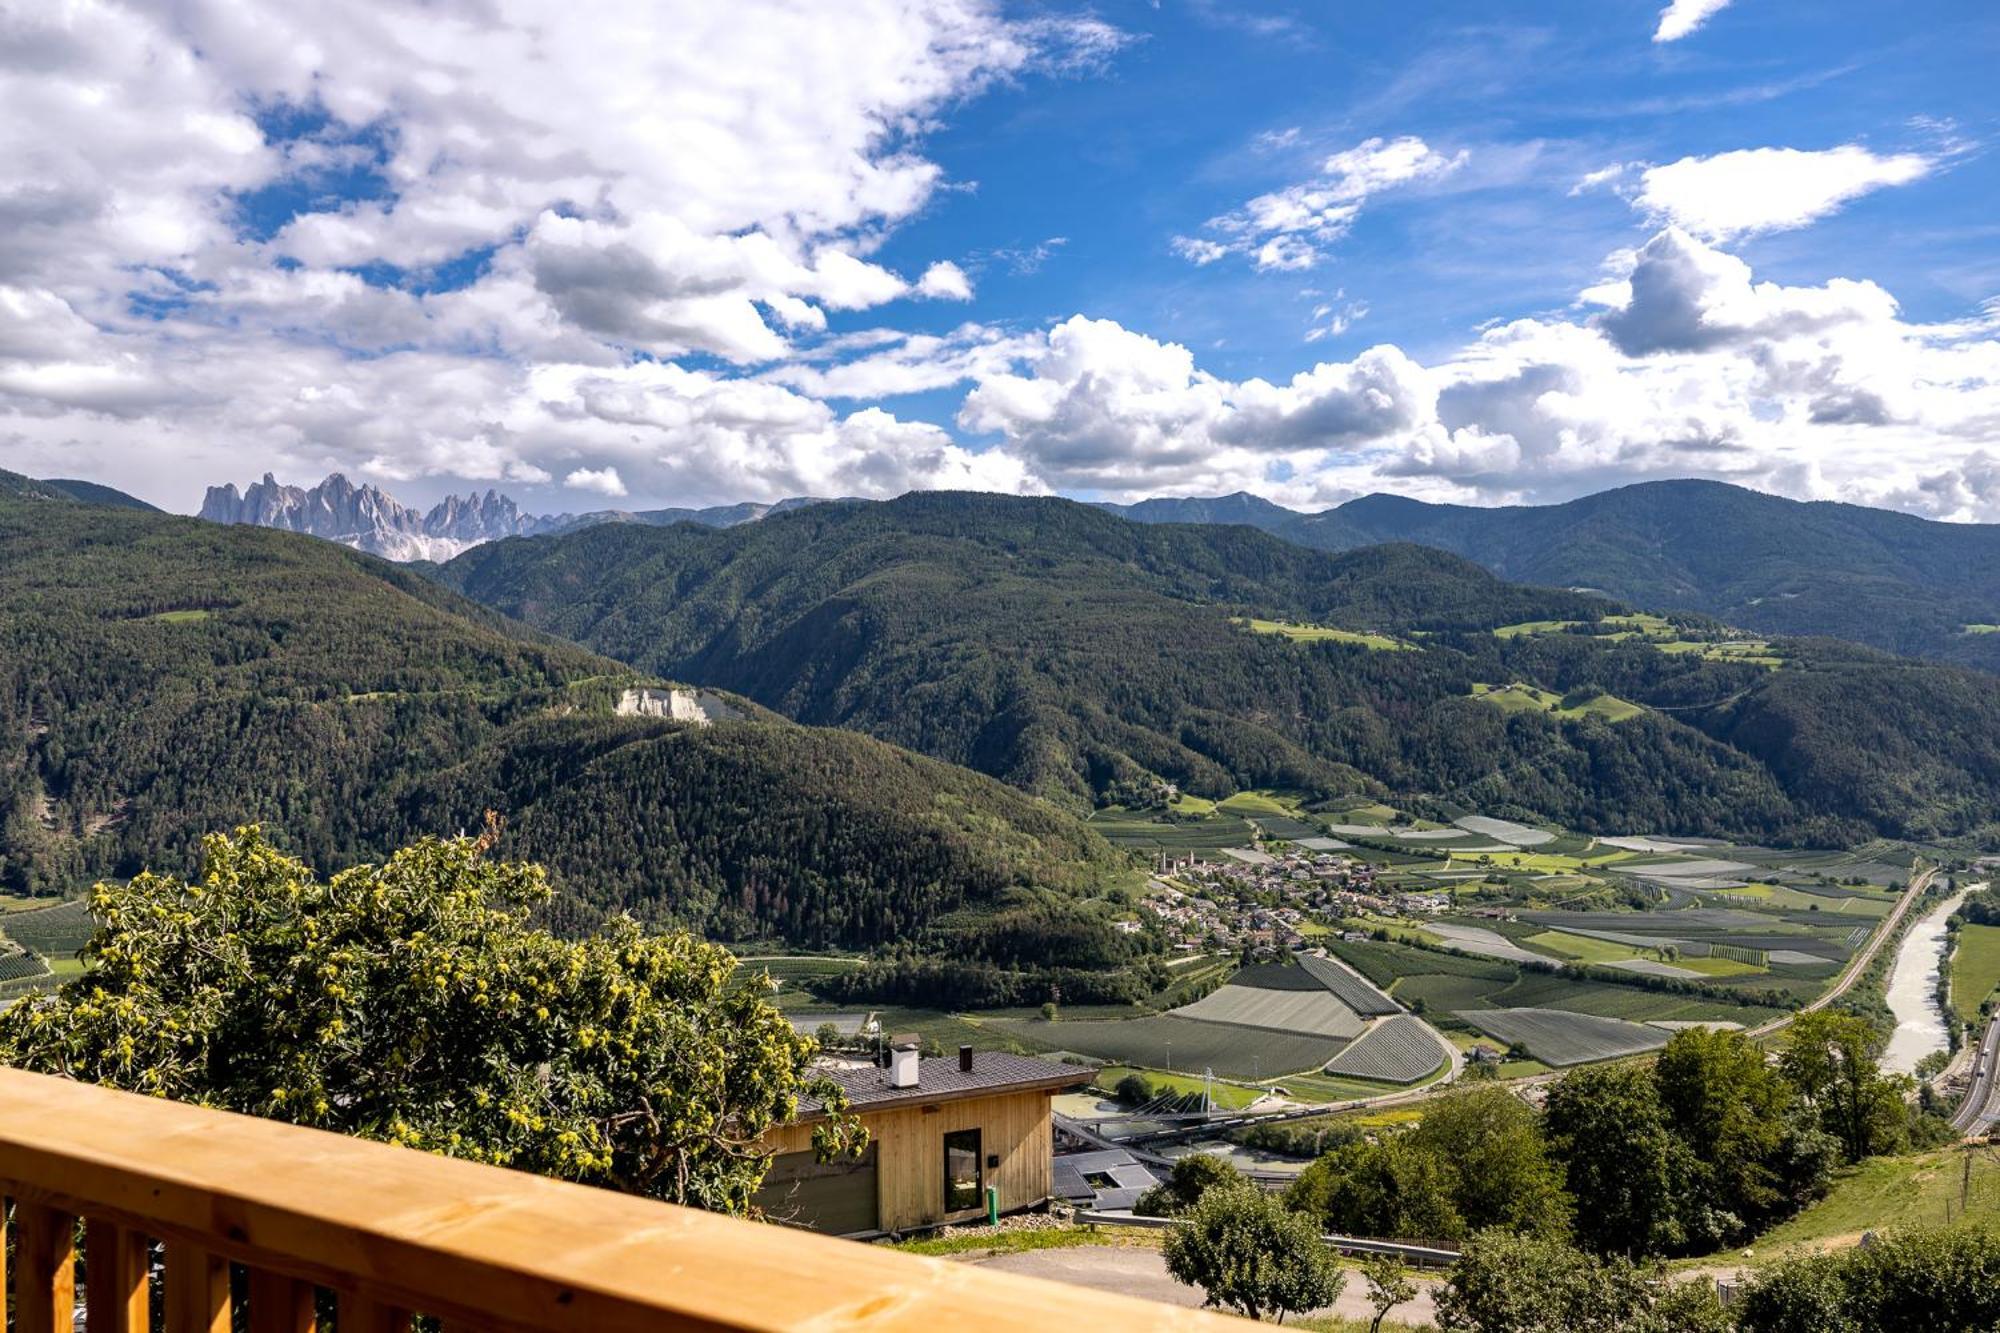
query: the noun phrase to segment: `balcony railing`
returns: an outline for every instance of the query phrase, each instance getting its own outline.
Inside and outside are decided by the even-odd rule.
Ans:
[[[1002,1327],[1192,1330],[1243,1327],[1221,1316],[1002,1274],[297,1127],[0,1068],[0,1188],[14,1201],[13,1333],[70,1333],[78,1316],[77,1219],[82,1218],[82,1286],[89,1333],[147,1333],[158,1300],[167,1333],[229,1333],[236,1317],[254,1333],[310,1333],[330,1311],[338,1333],[407,1331],[414,1311],[434,1317],[443,1330],[919,1330],[923,1333]],[[232,1283],[232,1265],[241,1265],[248,1281]]]

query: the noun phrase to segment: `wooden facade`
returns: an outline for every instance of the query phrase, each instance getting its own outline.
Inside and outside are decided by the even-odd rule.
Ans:
[[[890,1233],[983,1217],[985,1206],[954,1211],[945,1208],[945,1134],[974,1128],[981,1132],[981,1198],[986,1186],[998,1187],[1000,1211],[1011,1212],[1040,1205],[1051,1196],[1053,1150],[1050,1089],[1008,1090],[874,1110],[863,1106],[855,1110],[876,1148],[877,1229]],[[811,1151],[812,1123],[802,1122],[778,1128],[765,1142],[779,1155]]]

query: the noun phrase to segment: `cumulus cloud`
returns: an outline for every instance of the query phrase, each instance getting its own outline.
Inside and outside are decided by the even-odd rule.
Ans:
[[[1176,236],[1170,244],[1175,253],[1201,266],[1233,254],[1245,254],[1261,270],[1300,270],[1319,263],[1325,249],[1347,234],[1367,198],[1398,187],[1438,178],[1458,169],[1468,159],[1465,151],[1444,155],[1413,135],[1389,140],[1377,137],[1323,159],[1314,179],[1253,198],[1238,209],[1205,223],[1206,236]]]
[[[1671,0],[1670,4],[1662,10],[1652,40],[1656,43],[1669,43],[1686,37],[1705,24],[1709,18],[1729,5],[1732,0]]]
[[[1802,227],[1833,213],[1853,199],[1882,188],[1914,182],[1929,173],[1934,163],[1928,157],[1909,153],[1880,156],[1855,143],[1818,151],[1770,147],[1726,152],[1707,157],[1685,157],[1673,163],[1645,168],[1633,203],[1648,214],[1713,240]]]
[[[910,297],[968,300],[967,272],[941,259],[912,280],[872,258],[885,236],[951,184],[923,148],[942,111],[1007,79],[1098,70],[1128,39],[1091,16],[1010,18],[989,0],[862,0],[821,7],[752,0],[720,8],[694,0],[586,5],[555,23],[530,0],[418,7],[378,0],[338,7],[182,5],[159,0],[74,0],[13,15],[0,52],[0,447],[8,462],[71,473],[109,456],[100,476],[154,479],[156,497],[187,506],[211,477],[272,465],[344,467],[389,479],[441,474],[542,484],[561,474],[601,488],[612,476],[580,416],[515,400],[544,365],[610,371],[637,358],[703,357],[743,366],[784,362],[834,315]],[[679,469],[687,485],[746,486],[765,456],[824,444],[845,452],[818,471],[801,458],[776,469],[868,491],[871,475],[952,476],[961,459],[877,416],[780,439],[767,421],[743,429],[738,470]],[[893,441],[886,470],[868,471],[848,445],[870,434]],[[616,476],[636,488],[659,472],[624,464]],[[672,444],[658,435],[637,442],[641,456]],[[827,414],[793,394],[792,412]]]
[[[1199,370],[1189,349],[1125,329],[1113,321],[1076,316],[1055,327],[1023,369],[983,377],[965,400],[958,423],[969,432],[996,434],[1055,486],[1118,491],[1234,489],[1325,460],[1329,452],[1394,437],[1429,417],[1433,390],[1423,369],[1394,347],[1374,347],[1348,363],[1318,365],[1277,386],[1260,379],[1232,383]]]
[[[1990,443],[2000,431],[2000,320],[1929,326],[1906,323],[1891,296],[1875,284],[1838,278],[1814,287],[1757,282],[1746,263],[1672,228],[1613,261],[1616,277],[1595,289],[1600,312],[1573,319],[1523,319],[1495,326],[1452,355],[1427,366],[1388,345],[1308,369],[1282,383],[1227,380],[1200,369],[1191,351],[1103,321],[1076,317],[1057,326],[1017,366],[978,380],[958,417],[963,430],[991,434],[1055,486],[1125,495],[1252,490],[1283,502],[1319,506],[1374,489],[1482,503],[1560,499],[1645,477],[1708,476],[1808,498],[1848,497],[1954,518],[2000,519],[2000,476]]]
[[[928,266],[916,286],[916,294],[927,298],[966,301],[972,298],[973,292],[969,278],[958,265],[950,261],[938,261]]]
[[[564,479],[564,485],[573,489],[590,490],[609,497],[621,497],[629,493],[616,468],[608,466],[594,469],[582,468],[571,471]]]

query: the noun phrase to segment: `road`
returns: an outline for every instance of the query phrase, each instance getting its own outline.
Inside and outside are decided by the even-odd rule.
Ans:
[[[973,1260],[982,1267],[1032,1276],[1178,1306],[1201,1306],[1204,1298],[1201,1289],[1181,1284],[1168,1274],[1161,1253],[1155,1248],[1134,1246],[1085,1246],[1026,1251]],[[1391,1310],[1391,1320],[1421,1326],[1435,1322],[1433,1294],[1439,1284],[1436,1279],[1414,1275],[1418,1297]],[[1373,1317],[1366,1300],[1367,1286],[1358,1273],[1350,1271],[1344,1290],[1333,1306],[1314,1314],[1364,1320]]]
[[[1908,911],[1924,894],[1937,872],[1936,867],[1927,867],[1914,873],[1903,895],[1829,989],[1794,1013],[1749,1030],[1746,1035],[1753,1039],[1771,1035],[1790,1025],[1798,1015],[1823,1009],[1841,997],[1856,984],[1887,942],[1896,936]]]
[[[2000,1054],[2000,1016],[1996,1016],[1986,1027],[1980,1041],[1974,1063],[1974,1075],[1959,1110],[1952,1119],[1953,1127],[1967,1137],[1983,1134],[2000,1118],[2000,1070],[1995,1070]]]

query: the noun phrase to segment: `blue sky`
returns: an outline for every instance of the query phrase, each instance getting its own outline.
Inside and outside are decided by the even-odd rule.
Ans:
[[[1738,0],[1680,42],[1652,43],[1659,4],[1596,1],[1492,7],[1459,4],[1247,6],[1126,3],[1098,11],[1139,38],[1098,78],[1040,81],[975,101],[929,140],[929,154],[976,191],[943,197],[890,242],[889,259],[1027,249],[1056,236],[1068,239],[1033,276],[1014,276],[1001,261],[981,275],[980,317],[1034,322],[1056,311],[1098,314],[1200,350],[1204,366],[1229,376],[1287,376],[1318,358],[1390,340],[1418,355],[1446,355],[1483,321],[1566,307],[1616,248],[1644,240],[1648,223],[1612,191],[1569,196],[1580,176],[1614,161],[1675,159],[1771,145],[1822,148],[1857,142],[1881,152],[1935,151],[1941,135],[1912,121],[1953,120],[1958,135],[1984,145],[2000,128],[1991,72],[2000,58],[2000,14],[1976,2],[1908,8],[1871,3],[1777,4]],[[1802,233],[1774,233],[1731,248],[1770,280],[1797,284],[1865,274],[1886,286],[1916,319],[1961,318],[2000,292],[2000,159],[1978,150],[1913,187],[1866,195]],[[1373,136],[1406,136],[1475,155],[1455,180],[1371,205],[1325,263],[1306,274],[1260,274],[1241,263],[1197,270],[1171,255],[1169,241],[1258,193],[1309,176],[1315,159]],[[1341,291],[1370,310],[1335,341],[1306,346],[1314,291]],[[1291,147],[1262,147],[1258,137],[1293,132]]]
[[[1550,501],[1652,476],[1706,475],[1806,498],[1849,498],[1946,518],[2000,521],[2000,126],[1989,73],[2000,61],[2000,14],[1976,0],[1908,6],[1731,0],[1399,6],[1110,0],[1096,7],[947,0],[648,5],[357,2],[336,17],[291,6],[203,11],[142,0],[85,0],[34,14],[0,57],[0,201],[14,239],[0,251],[0,467],[95,478],[189,510],[209,483],[344,471],[417,503],[493,485],[541,512],[964,486],[1120,498],[1247,489],[1308,509],[1374,490],[1477,503]]]

